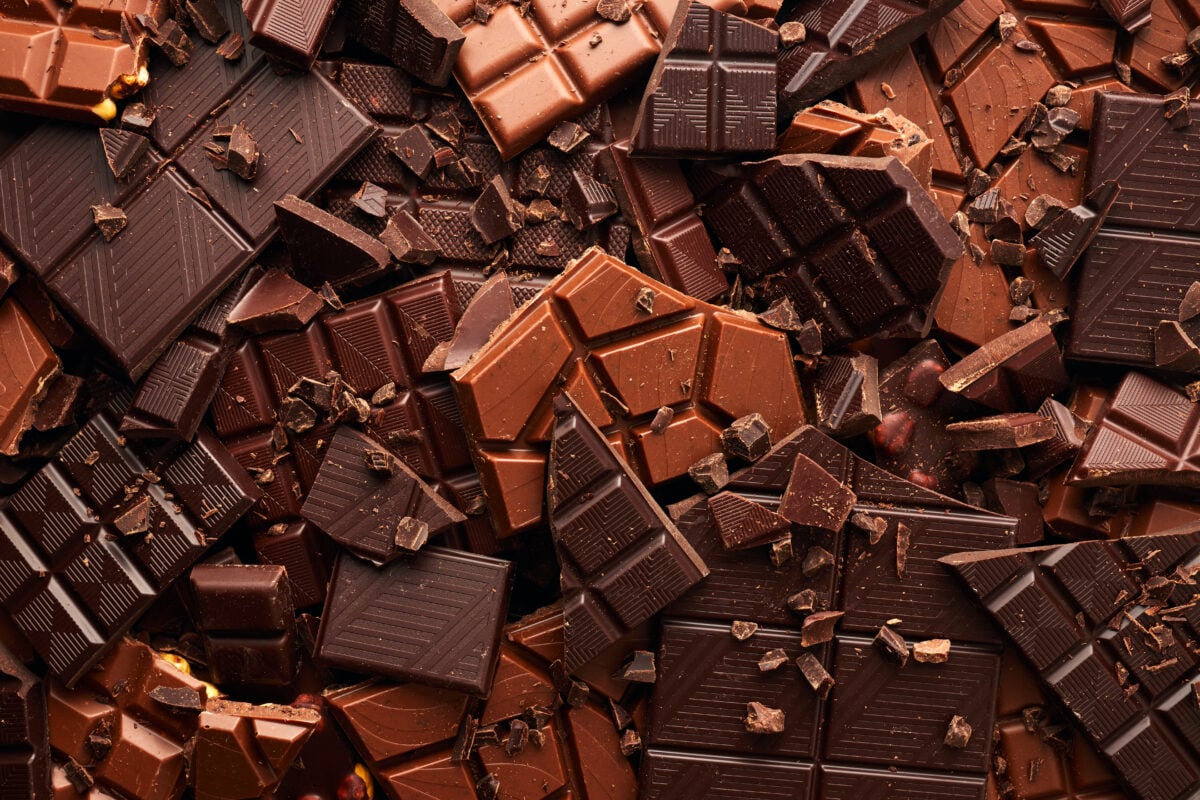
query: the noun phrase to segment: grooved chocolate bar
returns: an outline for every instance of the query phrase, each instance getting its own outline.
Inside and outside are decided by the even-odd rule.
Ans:
[[[772,510],[786,489],[797,454],[805,454],[840,479],[858,495],[851,523],[838,533],[793,526],[795,556],[772,571],[762,550],[725,551],[704,498],[696,499],[676,516],[679,529],[711,566],[709,577],[665,611],[641,777],[647,798],[684,798],[685,787],[706,786],[709,792],[751,797],[919,797],[980,798],[988,768],[999,666],[998,632],[959,599],[957,586],[936,560],[974,542],[1002,548],[1013,542],[1016,520],[977,510],[883,472],[807,425],[779,443],[757,463],[732,475],[728,490]],[[891,661],[871,640],[885,623],[909,641],[943,638],[952,642],[946,662]],[[751,701],[783,711],[784,729],[776,734],[753,733],[743,719]],[[832,692],[824,699],[792,662],[807,652],[833,679]],[[964,749],[944,743],[950,718],[962,715],[974,730]],[[759,667],[763,654],[781,648],[789,661],[766,673]],[[744,640],[731,635],[731,621],[757,622],[761,627]],[[823,637],[814,634],[820,613],[831,613],[833,622]],[[823,567],[814,567],[817,551],[830,555]],[[857,526],[879,522],[875,534]]]
[[[1188,259],[1200,228],[1200,174],[1189,154],[1200,145],[1200,134],[1191,128],[1174,129],[1163,113],[1162,97],[1148,95],[1102,94],[1096,98],[1092,133],[1093,144],[1087,182],[1089,192],[1114,179],[1120,192],[1077,270],[1079,276],[1067,353],[1073,357],[1149,367],[1156,366],[1154,332],[1161,320],[1176,320],[1182,296],[1195,278]],[[1173,177],[1165,187],[1161,170],[1168,170]],[[1200,104],[1191,103],[1191,113],[1200,114]]]
[[[501,537],[532,526],[542,520],[547,441],[552,430],[552,398],[562,390],[593,420],[645,485],[653,486],[683,475],[697,460],[720,450],[720,431],[735,419],[757,411],[773,431],[792,430],[803,418],[803,405],[785,336],[756,321],[694,300],[656,282],[597,249],[591,249],[505,323],[466,366],[452,374],[492,518]],[[665,427],[655,432],[650,424],[664,406],[672,412]],[[753,348],[755,359],[743,357]]]
[[[1198,680],[1196,624],[1200,597],[1196,579],[1200,565],[1200,536],[1193,525],[1176,533],[989,553],[963,553],[942,560],[964,580],[1094,742],[1133,791],[1144,800],[1171,800],[1193,796],[1200,786],[1200,716],[1193,684]]]
[[[371,50],[387,58],[410,74],[434,86],[444,86],[448,81],[466,36],[433,0],[352,0],[348,5],[349,35]]]
[[[290,432],[279,451],[290,455],[279,460],[273,438],[274,420],[293,386],[304,377],[323,382],[330,371],[337,372],[353,390],[368,397],[387,384],[395,384],[395,398],[375,409],[365,425],[366,432],[462,509],[480,494],[451,387],[443,373],[423,374],[421,367],[438,342],[450,340],[462,311],[449,273],[444,272],[347,305],[344,310],[323,313],[301,331],[251,337],[236,352],[212,406],[214,425],[242,466],[256,470],[272,469],[273,479],[263,484],[263,498],[251,514],[256,523],[265,525],[298,517],[305,497],[318,472],[334,428],[323,423],[300,433]],[[475,517],[468,522],[469,534],[480,547],[492,540],[487,518]]]
[[[607,440],[566,394],[554,399],[554,422],[548,466],[547,511],[561,570],[565,627],[564,663],[568,671],[574,671],[696,584],[708,573],[705,565],[638,480],[612,450]]]
[[[826,346],[882,332],[923,336],[931,324],[930,310],[935,306],[954,260],[962,253],[961,244],[928,195],[905,166],[893,158],[872,159],[832,155],[782,155],[746,167],[742,174],[724,180],[719,172],[697,176],[696,183],[709,184],[700,198],[705,205],[705,220],[722,244],[743,262],[745,278],[760,284],[766,297],[787,296],[802,320],[813,318],[820,324]]]
[[[637,155],[680,156],[769,151],[775,142],[775,60],[778,47],[778,33],[768,28],[715,9],[698,0],[680,0],[633,127],[632,150]]]
[[[0,157],[0,235],[128,375],[136,379],[187,325],[266,244],[275,230],[273,201],[288,194],[310,195],[375,134],[375,126],[320,74],[277,76],[264,59],[246,56],[232,66],[210,46],[198,44],[190,62],[182,68],[161,67],[163,78],[143,100],[164,109],[149,132],[155,145],[125,179],[116,182],[107,164],[99,137],[91,130],[47,123],[35,128]],[[217,127],[244,123],[264,154],[253,182],[215,168],[206,151]],[[110,243],[93,226],[92,206],[108,202],[122,209],[129,221]],[[230,3],[224,15],[244,30],[244,16]]]
[[[630,8],[630,17],[619,24],[601,17],[592,3],[563,4],[557,0],[534,0],[523,10],[507,4],[496,6],[485,22],[475,19],[473,5],[453,0],[436,0],[441,8],[459,25],[466,37],[456,63],[454,74],[504,158],[510,158],[529,147],[562,120],[574,117],[625,87],[658,53],[676,7],[676,0],[652,0]]]
[[[69,686],[78,681],[164,589],[207,549],[210,539],[220,538],[253,503],[259,492],[221,444],[208,433],[164,458],[141,454],[123,443],[116,431],[115,418],[106,412],[93,417],[47,464],[13,495],[0,517],[0,602],[55,675]],[[147,480],[151,469],[158,480]]]
[[[298,2],[282,3],[277,0],[247,0],[242,7],[250,23],[251,34],[249,42],[260,49],[300,69],[307,70],[313,65],[333,18],[336,7],[334,0],[302,0]]]
[[[511,564],[502,560],[436,547],[425,547],[416,555],[379,568],[346,553],[339,556],[332,578],[316,644],[316,656],[326,663],[358,673],[367,673],[482,695],[488,691],[496,662],[498,641],[510,590]]]
[[[907,45],[957,5],[961,0],[884,0],[866,3],[854,0],[803,0],[789,10],[784,20],[804,24],[806,35],[801,43],[780,49],[777,86],[782,109],[791,113],[808,104],[815,102],[859,76]]]
[[[33,800],[50,800],[50,767],[46,691],[43,681],[23,663],[7,648],[0,644],[0,716],[0,784],[14,796]]]

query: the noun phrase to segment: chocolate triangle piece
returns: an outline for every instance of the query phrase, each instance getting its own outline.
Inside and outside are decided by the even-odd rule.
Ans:
[[[149,148],[150,142],[146,137],[133,131],[113,128],[102,128],[99,133],[106,160],[114,178],[119,181],[129,176],[136,168]]]
[[[274,204],[281,235],[290,253],[297,276],[310,285],[317,285],[327,280],[336,288],[368,282],[380,276],[389,267],[390,255],[387,247],[377,239],[335,216],[290,194]]]
[[[791,521],[760,504],[729,491],[723,491],[708,499],[708,507],[716,523],[718,535],[726,548],[731,550],[752,547],[768,543],[790,535]]]
[[[1081,204],[1065,210],[1030,240],[1030,245],[1036,249],[1041,264],[1059,278],[1064,278],[1087,248],[1098,231],[1119,193],[1119,186],[1115,180],[1109,180],[1094,189]]]
[[[568,672],[574,671],[699,582],[709,572],[706,565],[623,461],[616,456],[605,437],[565,393],[555,399],[547,498],[551,530],[561,566],[565,624],[565,665]]]

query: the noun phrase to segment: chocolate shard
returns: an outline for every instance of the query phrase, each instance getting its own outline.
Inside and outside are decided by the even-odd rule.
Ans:
[[[805,652],[796,658],[796,663],[805,679],[820,699],[826,699],[835,684],[835,680],[825,668],[818,658],[811,653]]]
[[[465,35],[438,4],[430,0],[351,0],[347,9],[350,37],[369,49],[383,56],[411,75],[434,86],[444,86],[448,83],[455,63],[466,39]]]
[[[228,323],[257,334],[287,330],[300,330],[325,306],[323,300],[316,294],[279,269],[271,269],[253,284],[229,312]]]
[[[722,453],[714,453],[704,457],[688,468],[688,474],[706,494],[714,494],[719,491],[728,483],[729,477],[728,465]]]
[[[564,393],[555,399],[547,501],[552,535],[560,561],[565,623],[564,663],[570,672],[592,660],[611,643],[664,607],[708,574],[706,566],[634,475],[614,453],[599,430]]]
[[[387,189],[365,180],[360,187],[350,199],[354,206],[364,213],[377,218],[384,218],[388,217],[387,200],[388,196]]]
[[[243,8],[251,29],[250,43],[277,58],[301,70],[307,70],[313,66],[332,21],[336,8],[335,0],[317,0],[305,6],[303,11],[268,0],[245,0]]]
[[[805,647],[812,647],[832,640],[838,623],[845,614],[840,611],[826,611],[812,613],[805,617],[801,629],[801,644]]]
[[[0,306],[0,383],[4,390],[0,395],[0,453],[7,455],[19,455],[22,438],[35,425],[39,407],[46,398],[53,381],[61,372],[60,360],[42,332],[24,308],[14,299],[6,299]]]
[[[398,135],[383,137],[383,144],[386,150],[398,158],[420,180],[425,181],[434,169],[437,148],[426,129],[423,125],[411,125]]]
[[[795,21],[806,25],[805,41],[780,52],[777,84],[781,108],[789,114],[816,101],[867,72],[899,52],[959,4],[957,0],[936,0],[901,6],[856,3],[849,0],[802,0],[781,18],[781,22]]]
[[[953,423],[945,427],[957,446],[963,449],[973,451],[1020,448],[1046,441],[1054,437],[1056,429],[1054,423],[1049,419],[1034,413],[1023,412],[1006,414]]]
[[[830,356],[822,360],[808,382],[811,393],[816,425],[824,432],[837,437],[848,437],[866,432],[879,424],[882,417],[879,388],[878,361],[868,354]]]
[[[1173,320],[1163,320],[1155,331],[1154,340],[1154,360],[1155,366],[1178,372],[1193,372],[1200,369],[1200,348],[1181,324]]]
[[[717,530],[725,547],[731,550],[759,546],[790,535],[791,523],[787,518],[773,512],[761,505],[731,492],[721,492],[708,499],[708,506],[717,526]]]
[[[771,445],[771,429],[761,414],[753,413],[736,420],[721,432],[722,445],[727,456],[748,461],[757,460],[769,450]]]
[[[1037,406],[1050,396],[1058,393],[1067,387],[1068,381],[1059,347],[1050,326],[1044,319],[1038,318],[987,343],[939,375],[939,382],[949,391],[999,411],[1008,412]]]
[[[514,234],[523,224],[523,216],[510,194],[507,186],[499,175],[491,180],[471,206],[470,222],[486,243],[493,244]]]
[[[1100,4],[1109,15],[1123,28],[1130,33],[1134,33],[1148,25],[1152,19],[1151,0],[1100,0]]]
[[[550,132],[546,140],[547,144],[563,153],[571,153],[590,137],[590,133],[577,122],[570,120],[564,120],[556,125]]]
[[[697,0],[683,0],[677,7],[633,125],[632,151],[635,155],[696,156],[770,151],[775,144],[777,33],[748,20],[715,9]]]
[[[1077,737],[1096,745],[1097,751],[1126,783],[1132,796],[1165,798],[1187,796],[1200,782],[1200,770],[1188,732],[1199,713],[1191,686],[1195,678],[1188,666],[1199,643],[1192,620],[1198,593],[1194,566],[1200,550],[1200,536],[1194,523],[1156,535],[982,553],[960,553],[942,558],[942,563],[958,574],[1033,667],[1051,696],[1079,722]],[[1170,609],[1152,599],[1157,586],[1171,594]],[[1029,722],[1036,725],[1038,717],[1030,714]],[[976,737],[985,731],[976,724]]]
[[[402,263],[414,263],[430,266],[443,251],[436,240],[429,236],[416,219],[407,210],[399,209],[389,219],[379,238],[395,258]]]
[[[907,663],[909,656],[908,646],[902,636],[894,631],[891,627],[885,625],[880,628],[873,641],[875,647],[887,657],[902,666]]]
[[[791,475],[778,507],[778,513],[795,524],[832,531],[839,531],[849,518],[857,500],[855,493],[816,462],[803,453],[798,453],[792,465]]]
[[[647,684],[653,684],[656,680],[656,672],[653,652],[641,650],[636,650],[630,660],[620,668],[614,676],[621,680]]]
[[[228,22],[215,0],[186,0],[184,7],[192,23],[201,37],[210,44],[217,44],[231,30]]]
[[[1109,210],[1115,202],[1120,191],[1120,185],[1113,179],[1099,185],[1090,192],[1082,204],[1062,211],[1030,240],[1029,244],[1037,250],[1039,260],[1043,266],[1060,279],[1064,278],[1089,246],[1100,229]]]
[[[948,725],[946,734],[944,740],[946,746],[952,748],[961,750],[967,747],[973,733],[972,726],[962,716],[954,715]]]
[[[259,705],[212,698],[199,716],[199,725],[191,754],[192,782],[197,796],[217,800],[241,800],[248,797],[260,797],[273,793],[322,720],[320,713],[311,709],[291,706]]]
[[[339,668],[481,695],[490,688],[499,650],[499,638],[507,604],[512,567],[509,562],[455,550],[427,546],[414,556],[395,561],[380,568],[344,552],[335,566],[316,644],[317,658]]]
[[[465,516],[437,494],[402,461],[393,458],[391,474],[373,469],[364,458],[365,454],[384,451],[380,445],[364,434],[343,425],[334,435],[300,512],[337,542],[358,556],[381,564],[391,562],[410,549],[397,546],[398,528],[408,518],[425,523],[430,535],[436,535],[465,520]]]
[[[150,147],[150,140],[135,131],[109,128],[102,128],[99,132],[106,160],[113,177],[119,181],[126,179],[140,164]]]
[[[1200,424],[1200,406],[1176,388],[1138,372],[1129,372],[1119,385],[1085,439],[1069,475],[1069,483],[1081,486],[1106,486],[1136,484],[1200,486],[1200,469],[1193,454],[1195,434]]]
[[[384,244],[346,222],[292,195],[274,203],[281,235],[287,247],[297,274],[306,282],[314,285],[327,280],[336,288],[368,282],[378,277],[388,269],[390,260],[389,250]]]
[[[5,765],[4,785],[14,796],[34,800],[50,800],[50,753],[46,691],[46,684],[6,647],[0,643],[0,704],[6,711],[0,719],[0,757]]]
[[[700,195],[709,229],[742,263],[741,278],[761,289],[767,298],[788,297],[801,319],[813,319],[819,324],[825,347],[876,334],[924,336],[932,325],[932,311],[964,246],[926,191],[898,159],[834,155],[780,155],[729,173],[729,168],[697,167],[715,172],[702,178],[711,188]],[[834,249],[812,249],[818,239]]]
[[[244,124],[238,123],[232,127],[225,153],[226,164],[229,171],[245,181],[253,181],[257,174],[260,158],[260,153],[257,142],[254,137]]]
[[[563,199],[563,211],[566,216],[577,229],[582,231],[595,225],[616,213],[618,209],[615,195],[610,187],[586,173],[575,170],[571,174],[567,189]]]
[[[738,641],[744,641],[752,636],[758,629],[758,624],[753,622],[741,620],[734,620],[731,624],[731,635]]]
[[[949,660],[951,647],[951,641],[947,639],[931,639],[913,643],[912,653],[914,660],[920,663],[942,664]]]
[[[497,328],[512,315],[516,308],[508,276],[501,272],[491,277],[478,289],[465,309],[447,349],[441,369],[452,371],[464,366],[477,351],[485,345]]]
[[[124,210],[107,203],[91,206],[93,221],[106,242],[110,242],[128,225],[128,219]]]

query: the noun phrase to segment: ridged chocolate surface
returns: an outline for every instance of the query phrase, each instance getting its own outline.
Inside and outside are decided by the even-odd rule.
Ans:
[[[453,67],[466,37],[433,0],[351,0],[347,17],[350,22],[350,35],[364,46],[401,66],[410,74],[434,86],[443,86],[449,81]]]
[[[1197,679],[1197,599],[1196,568],[1200,563],[1200,536],[1191,528],[1186,532],[991,553],[966,553],[943,560],[966,582],[1100,749],[1138,797],[1148,800],[1171,800],[1193,796],[1200,784],[1200,712],[1192,685]]]
[[[698,0],[683,0],[676,12],[634,124],[633,153],[663,156],[679,156],[770,151],[774,145],[776,106],[775,80],[778,34],[771,29],[712,8]]]
[[[699,582],[707,573],[707,567],[638,480],[613,451],[601,432],[566,396],[555,399],[555,417],[548,472],[548,516],[559,559],[565,619],[565,666],[570,671],[584,664]]]
[[[4,795],[27,800],[50,800],[50,769],[46,691],[44,682],[4,646],[0,644],[0,786]]]
[[[472,361],[452,375],[489,507],[501,537],[541,522],[547,441],[552,423],[552,399],[564,390],[615,446],[619,446],[634,474],[649,487],[680,476],[700,458],[720,450],[720,431],[735,419],[753,412],[761,413],[773,431],[792,430],[803,418],[802,402],[784,335],[754,320],[694,300],[656,282],[597,249],[592,249],[499,329]],[[653,433],[649,425],[661,407],[671,407],[674,417],[661,433]],[[650,312],[637,304],[642,290],[654,296]]]
[[[348,554],[341,554],[335,567],[316,645],[318,659],[344,669],[478,694],[487,693],[496,663],[498,639],[508,599],[512,565],[505,561],[437,547],[425,547],[416,555],[379,568]]]
[[[742,174],[720,181],[700,198],[706,205],[705,219],[718,240],[745,264],[746,278],[761,283],[766,297],[787,296],[802,320],[816,319],[827,346],[882,332],[921,336],[931,323],[930,314],[962,245],[928,195],[904,165],[894,158],[871,159],[831,155],[783,155],[749,166]]]

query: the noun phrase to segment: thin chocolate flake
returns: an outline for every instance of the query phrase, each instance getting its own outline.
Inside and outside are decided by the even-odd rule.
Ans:
[[[828,611],[809,614],[804,620],[801,627],[801,643],[803,647],[810,647],[831,641],[838,623],[845,614],[840,611]],[[789,606],[797,610],[790,602],[791,598],[789,598]]]

